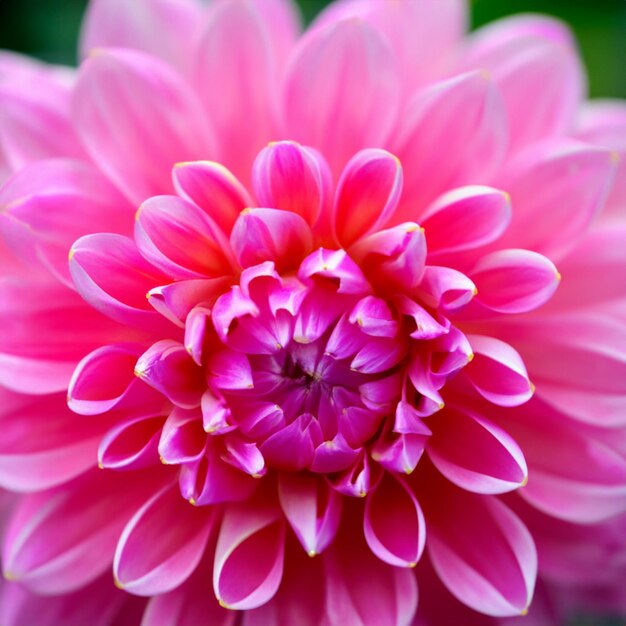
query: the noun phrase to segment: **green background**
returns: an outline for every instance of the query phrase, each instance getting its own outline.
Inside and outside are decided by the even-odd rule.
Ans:
[[[559,16],[572,26],[577,36],[590,78],[590,92],[592,96],[615,97],[626,97],[626,0],[472,0],[472,22],[474,27],[512,13],[531,11],[538,11]],[[54,62],[75,63],[75,43],[81,16],[87,0],[0,0],[0,47],[23,51]],[[328,0],[298,0],[304,16],[308,21],[326,4]]]
[[[513,13],[534,11],[555,15],[568,22],[575,32],[589,76],[590,95],[594,97],[626,97],[626,0],[472,0],[472,28],[476,27],[493,20]],[[0,0],[0,48],[10,49],[36,56],[49,61],[71,64],[76,62],[76,40],[82,14],[86,5],[86,0]],[[327,0],[297,0],[306,22],[310,21],[321,8],[328,4]],[[623,626],[623,620],[606,621],[601,624],[597,620],[581,618],[574,626]]]

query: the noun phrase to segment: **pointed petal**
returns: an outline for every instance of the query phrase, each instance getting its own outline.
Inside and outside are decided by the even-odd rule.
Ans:
[[[550,299],[556,290],[561,277],[553,263],[542,255],[528,250],[508,249],[494,252],[481,257],[470,273],[471,278],[478,290],[476,301],[492,310],[502,313],[525,313],[540,307]]]
[[[465,251],[493,242],[505,231],[511,219],[511,207],[509,195],[494,188],[477,185],[472,185],[453,190],[442,195],[429,206],[421,219],[421,223],[427,234],[429,261],[439,255]]]
[[[463,185],[488,182],[499,167],[505,154],[508,137],[506,113],[499,94],[493,82],[483,72],[469,72],[438,82],[417,93],[408,106],[402,129],[392,145],[392,150],[401,160],[406,175],[402,202],[393,221],[420,221],[422,211],[438,196],[451,188]]]
[[[500,406],[516,406],[529,400],[534,393],[534,389],[529,380],[525,365],[519,353],[507,343],[493,337],[474,335],[468,336],[475,357],[464,371],[472,385],[481,395],[491,402]]]
[[[342,506],[342,498],[335,490],[331,489],[323,477],[309,476],[302,474],[284,473],[280,475],[278,492],[282,509],[285,515],[302,546],[309,556],[314,556],[323,552],[334,539],[341,518]]]
[[[327,278],[332,282],[337,282],[337,294],[365,294],[370,291],[370,287],[363,273],[354,261],[342,250],[333,251],[321,248],[304,259],[298,271],[298,277],[304,282],[310,282],[313,277]]]
[[[277,272],[281,272],[295,269],[303,258],[312,250],[312,237],[310,229],[305,220],[296,213],[277,209],[250,208],[243,211],[233,226],[230,242],[236,257],[242,267],[249,267],[265,261],[273,261]]]
[[[311,32],[308,37],[303,38],[294,52],[287,74],[283,93],[287,136],[317,149],[325,155],[333,155],[330,164],[336,175],[352,155],[362,148],[384,144],[395,121],[399,105],[400,89],[397,68],[389,46],[374,29],[362,20],[343,20]],[[317,96],[313,99],[309,96],[313,93]]]
[[[397,158],[384,150],[376,149],[366,149],[356,154],[346,165],[339,180],[333,212],[335,232],[339,242],[346,247],[361,237],[385,225],[392,217],[402,192],[402,166]]]
[[[428,441],[428,456],[443,475],[459,487],[472,492],[487,494],[502,493],[516,489],[526,483],[528,472],[524,456],[518,444],[509,434],[493,422],[469,410],[458,410],[447,408],[438,415],[433,425],[433,435]]]
[[[425,305],[434,308],[441,308],[445,311],[455,311],[461,309],[470,302],[477,292],[474,283],[464,274],[454,269],[443,266],[429,266],[425,267],[424,273],[417,292]]]
[[[329,167],[323,156],[315,150],[291,141],[282,141],[271,144],[262,150],[255,159],[252,174],[252,183],[257,200],[261,206],[272,207],[298,214],[312,227],[320,215],[328,210],[332,192]]]
[[[401,480],[386,472],[375,490],[370,493],[366,500],[364,520],[364,531],[366,540],[372,552],[382,560],[396,567],[414,567],[420,559],[424,549],[426,538],[426,532],[424,516],[415,496],[408,486]]]
[[[138,510],[125,527],[118,542],[113,563],[114,576],[120,587],[134,594],[152,596],[170,591],[186,580],[199,563],[213,523],[211,510],[192,506],[181,498],[177,485],[169,485],[157,493]]]
[[[279,430],[266,439],[260,446],[261,453],[270,465],[279,469],[293,471],[301,470],[310,465],[313,459],[315,449],[322,441],[322,435],[320,427],[316,419],[309,414],[302,414],[290,424]]]
[[[530,533],[515,514],[501,502],[491,497],[469,494],[438,478],[436,487],[432,486],[428,506],[425,511],[429,529],[428,548],[430,558],[439,577],[451,593],[470,608],[488,615],[503,617],[524,614],[531,601],[537,572],[537,553]]]
[[[221,164],[210,161],[197,161],[193,162],[182,162],[176,163],[172,172],[174,187],[179,195],[197,205],[220,227],[227,237],[230,233],[233,225],[242,210],[253,205],[253,201],[239,180],[227,169]]]
[[[197,460],[203,455],[206,445],[206,434],[203,430],[201,416],[199,410],[189,410],[174,408],[163,425],[158,446],[159,455],[163,463],[172,464],[180,464]]]
[[[221,603],[231,609],[244,610],[255,608],[271,599],[279,587],[283,572],[285,525],[278,508],[251,503],[231,505],[226,508],[222,522],[217,543],[214,565],[213,582],[215,593]]]
[[[172,328],[150,306],[146,298],[148,291],[158,285],[170,281],[141,257],[133,241],[125,237],[113,234],[96,234],[84,236],[74,243],[70,252],[70,272],[77,290],[82,297],[95,308],[109,317],[126,325],[162,329]]]
[[[99,51],[82,65],[74,94],[73,113],[75,126],[88,152],[104,173],[137,205],[149,196],[172,191],[169,175],[173,163],[184,160],[191,160],[214,155],[213,139],[204,119],[204,114],[189,87],[171,68],[154,57],[129,49],[110,49]]]

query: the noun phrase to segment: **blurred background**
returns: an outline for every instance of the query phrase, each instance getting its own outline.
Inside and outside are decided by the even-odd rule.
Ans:
[[[505,15],[520,12],[536,11],[552,14],[568,22],[576,34],[590,78],[590,94],[594,97],[626,97],[626,0],[472,0],[472,27],[476,27]],[[75,43],[80,22],[87,0],[0,0],[0,47],[25,52],[50,61],[71,64],[75,63]],[[307,23],[327,4],[329,0],[297,0]]]
[[[591,97],[615,97],[626,98],[626,0],[505,0],[471,0],[472,29],[504,16],[520,12],[541,12],[556,16],[569,23],[576,35],[589,76],[589,88]],[[0,47],[33,55],[50,62],[76,64],[76,43],[81,17],[88,0],[0,0]],[[307,24],[330,0],[297,0]],[[624,619],[615,619],[601,622],[591,617],[581,617],[571,626],[624,626]]]

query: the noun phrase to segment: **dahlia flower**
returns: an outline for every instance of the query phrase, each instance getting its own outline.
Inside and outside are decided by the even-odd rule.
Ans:
[[[0,219],[2,274],[0,285],[1,482],[4,583],[0,592],[0,621],[4,626],[140,624],[144,626],[455,626],[516,624],[556,626],[575,608],[626,613],[626,188],[618,155],[626,150],[626,108],[618,102],[584,103],[585,78],[567,27],[543,16],[514,16],[467,35],[462,0],[344,1],[329,6],[303,34],[289,0],[92,0],[80,41],[84,57],[77,71],[49,66],[7,53],[0,58]]]

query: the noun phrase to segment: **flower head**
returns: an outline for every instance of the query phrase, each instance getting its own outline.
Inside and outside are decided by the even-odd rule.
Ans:
[[[623,189],[612,185],[619,160],[605,128],[624,133],[624,111],[600,108],[577,120],[584,83],[568,31],[548,18],[521,16],[462,39],[462,3],[343,1],[328,8],[299,40],[291,6],[283,0],[157,3],[98,0],[90,6],[82,41],[91,50],[75,80],[10,57],[5,64],[17,87],[8,87],[2,162],[12,175],[0,190],[0,230],[7,244],[0,313],[10,329],[0,344],[6,442],[0,446],[0,483],[25,494],[14,506],[4,540],[5,587],[7,623],[25,624],[27,592],[58,596],[58,608],[80,621],[70,607],[82,593],[91,607],[111,601],[102,623],[142,610],[147,596],[143,626],[168,624],[439,625],[453,616],[461,623],[527,614],[531,606],[538,569],[537,548],[542,556],[535,620],[556,621],[554,599],[600,588],[611,608],[623,601],[613,587],[623,563],[585,587],[583,574],[568,578],[560,563],[584,572],[612,542],[626,509],[624,288],[622,283]],[[572,557],[572,544],[581,535],[598,549],[585,558]],[[546,84],[529,107],[520,104],[537,80]],[[34,89],[43,80],[52,87],[43,105]],[[111,564],[118,592],[103,581]],[[555,548],[554,534],[561,532],[567,543]]]

